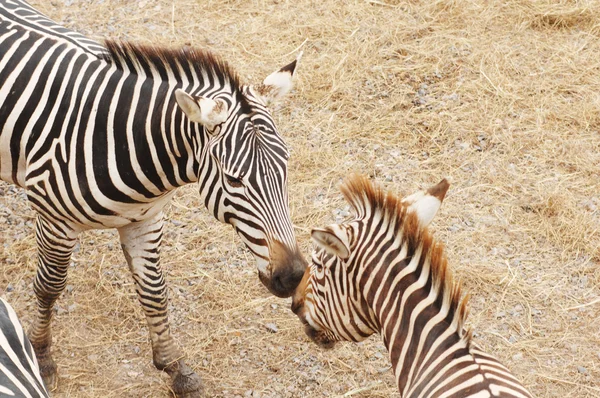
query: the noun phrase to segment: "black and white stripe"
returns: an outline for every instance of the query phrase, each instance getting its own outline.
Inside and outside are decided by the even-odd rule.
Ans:
[[[30,202],[37,213],[36,236],[39,251],[38,271],[34,284],[39,307],[30,336],[48,385],[55,383],[56,366],[50,355],[50,335],[51,307],[65,286],[68,266],[76,238],[81,231],[98,228],[118,228],[123,249],[134,278],[137,292],[148,321],[156,366],[172,374],[176,394],[200,384],[185,365],[169,331],[166,290],[159,257],[163,226],[163,209],[179,186],[198,181],[201,198],[208,209],[217,219],[231,224],[256,259],[260,279],[271,292],[279,296],[289,296],[300,281],[306,264],[298,250],[288,207],[287,178],[288,151],[266,105],[289,90],[296,61],[267,77],[263,83],[255,86],[242,85],[237,75],[228,64],[206,51],[194,48],[169,49],[109,41],[104,46],[57,25],[20,0],[0,0],[0,178],[26,189]]]
[[[356,213],[355,219],[312,231],[312,236],[317,246],[310,266],[294,297],[293,308],[305,325],[306,332],[316,343],[330,349],[336,341],[361,341],[374,333],[380,333],[388,350],[401,397],[461,397],[532,397],[518,380],[494,358],[480,350],[472,343],[470,331],[465,331],[464,324],[467,315],[466,300],[462,298],[460,285],[452,281],[442,245],[436,242],[426,228],[439,208],[449,185],[445,180],[426,191],[419,192],[402,200],[391,194],[386,194],[364,177],[354,177],[343,186],[342,191]]]
[[[99,43],[79,33],[66,28],[53,21],[42,14],[25,2],[20,0],[3,0],[1,4],[0,13],[3,17],[16,21],[21,25],[32,31],[35,31],[47,37],[54,37],[60,40],[67,40],[73,45],[79,47],[84,51],[100,56],[106,53],[106,49]]]
[[[43,397],[49,397],[41,377],[37,360],[32,347],[26,335],[14,310],[4,299],[0,298],[0,397],[22,397],[26,398]]]

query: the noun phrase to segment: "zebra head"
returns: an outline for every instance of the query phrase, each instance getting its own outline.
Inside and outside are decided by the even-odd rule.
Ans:
[[[191,95],[180,89],[175,91],[175,97],[179,106],[191,121],[203,127],[200,135],[202,143],[198,145],[198,179],[200,186],[200,193],[209,211],[220,221],[231,224],[256,259],[260,279],[270,292],[279,297],[290,297],[303,276],[307,264],[299,250],[290,216],[287,185],[287,166],[289,154],[286,144],[277,129],[267,106],[286,94],[290,89],[297,60],[265,78],[263,83],[255,86],[240,85],[229,75],[230,90],[217,90],[218,80],[208,92],[204,89]]]
[[[391,268],[406,256],[405,242],[414,238],[415,231],[423,230],[431,221],[439,208],[449,186],[446,179],[425,191],[420,191],[401,200],[390,194],[385,195],[381,189],[374,187],[370,181],[363,177],[355,177],[342,186],[342,192],[353,208],[355,215],[353,219],[347,222],[313,229],[311,235],[316,246],[312,256],[312,261],[294,295],[292,308],[305,326],[305,332],[314,342],[325,348],[332,348],[336,341],[361,341],[381,329],[374,304],[386,297],[372,297],[377,288],[386,284],[387,269]]]

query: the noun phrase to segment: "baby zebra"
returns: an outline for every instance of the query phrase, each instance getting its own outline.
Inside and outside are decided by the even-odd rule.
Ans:
[[[30,343],[26,336],[14,310],[4,299],[0,298],[0,397],[49,397],[41,377],[37,360]]]
[[[439,208],[449,186],[446,179],[427,190],[416,193],[402,200],[391,193],[387,194],[364,177],[356,176],[345,183],[341,191],[356,213],[355,218],[342,224],[334,224],[322,229],[314,229],[311,234],[317,246],[313,254],[312,262],[294,296],[292,309],[304,323],[307,335],[316,343],[326,348],[331,348],[336,340],[361,341],[376,332],[381,333],[389,353],[401,397],[532,397],[517,379],[494,358],[478,349],[471,341],[471,333],[463,328],[467,314],[467,299],[461,299],[461,289],[458,283],[453,282],[442,245],[435,241],[426,227],[431,221]]]

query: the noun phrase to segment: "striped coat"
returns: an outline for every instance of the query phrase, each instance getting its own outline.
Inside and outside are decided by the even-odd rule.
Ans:
[[[40,397],[49,397],[41,377],[37,360],[32,347],[20,323],[14,310],[4,299],[0,298],[0,397],[25,397],[29,398]]]

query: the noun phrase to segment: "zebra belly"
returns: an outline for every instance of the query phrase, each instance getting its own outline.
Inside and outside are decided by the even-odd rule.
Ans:
[[[104,197],[99,191],[82,192],[77,185],[69,183],[77,176],[67,176],[57,179],[49,169],[33,178],[27,178],[26,188],[29,200],[33,209],[48,219],[55,220],[67,226],[74,231],[81,231],[91,229],[119,228],[134,222],[138,222],[152,217],[161,212],[174,195],[175,189],[147,202],[138,202],[130,203],[114,201]]]

